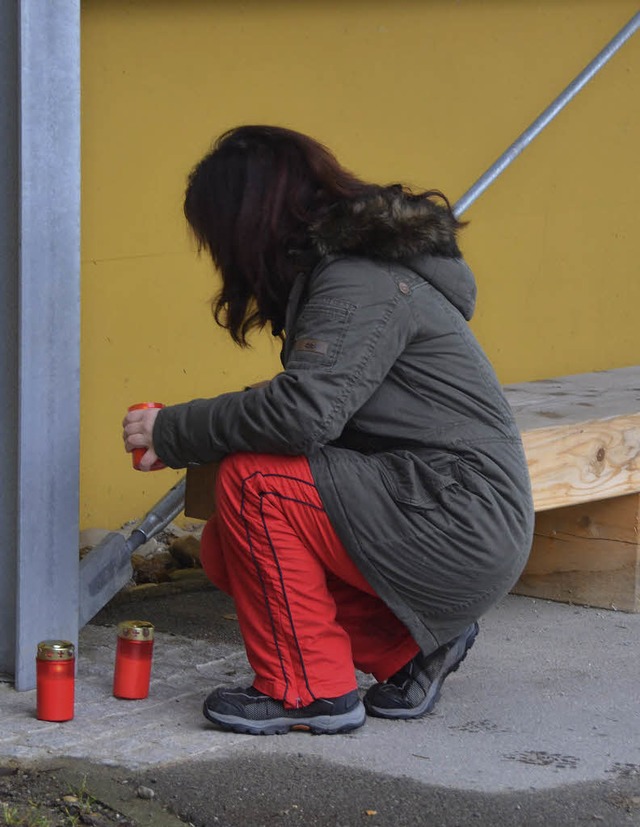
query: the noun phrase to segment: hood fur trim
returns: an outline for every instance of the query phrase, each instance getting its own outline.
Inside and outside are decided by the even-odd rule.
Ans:
[[[397,185],[352,201],[343,201],[338,203],[312,225],[310,229],[313,244],[321,255],[342,254],[359,255],[387,260],[403,261],[427,254],[445,257],[457,258],[461,256],[456,240],[456,222],[446,209],[423,196],[408,194]]]

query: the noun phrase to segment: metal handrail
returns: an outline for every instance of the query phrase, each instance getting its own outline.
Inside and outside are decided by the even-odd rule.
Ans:
[[[607,62],[640,27],[640,12],[637,12],[631,19],[594,59],[566,88],[552,103],[516,140],[455,204],[453,210],[456,216],[460,216],[515,159]]]

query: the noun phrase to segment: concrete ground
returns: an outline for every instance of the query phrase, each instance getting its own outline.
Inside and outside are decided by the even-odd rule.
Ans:
[[[87,772],[121,793],[135,781],[155,789],[155,799],[194,825],[418,825],[507,825],[640,824],[640,616],[509,596],[481,621],[481,634],[460,670],[448,678],[435,713],[414,722],[393,722],[370,718],[362,729],[345,735],[315,737],[305,733],[260,738],[219,731],[200,714],[203,698],[214,686],[248,684],[252,679],[230,600],[212,588],[203,587],[167,594],[160,589],[117,597],[80,635],[75,720],[60,725],[35,720],[35,692],[17,693],[8,685],[0,685],[0,763],[17,759],[22,763],[54,762]],[[157,631],[151,692],[144,701],[121,701],[111,697],[116,622],[134,618],[153,621]],[[141,824],[164,825],[158,810]],[[361,686],[365,690],[370,679],[362,675]]]

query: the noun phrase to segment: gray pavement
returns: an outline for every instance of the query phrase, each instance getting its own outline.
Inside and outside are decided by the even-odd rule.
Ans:
[[[539,795],[562,811],[563,791],[573,790],[572,802],[585,805],[594,789],[624,796],[620,823],[640,824],[640,616],[510,596],[481,620],[481,634],[460,670],[448,678],[435,713],[416,721],[397,723],[370,718],[362,729],[346,735],[314,737],[302,732],[263,738],[221,732],[202,717],[202,698],[217,684],[250,684],[252,675],[243,651],[231,603],[213,588],[133,602],[115,601],[95,621],[110,624],[136,615],[157,625],[151,693],[144,701],[120,701],[111,696],[115,639],[114,625],[87,625],[80,637],[75,720],[60,725],[35,720],[35,692],[17,693],[8,685],[0,685],[0,760],[18,759],[22,762],[79,758],[88,765],[119,768],[163,786],[165,798],[175,797],[178,811],[193,811],[194,824],[352,824],[355,817],[335,812],[324,821],[300,820],[293,803],[285,816],[281,800],[289,772],[302,801],[305,783],[308,803],[324,790],[326,816],[326,791],[341,778],[348,803],[380,824],[487,824],[480,801],[490,802],[498,824],[496,802],[515,795],[506,824],[534,824],[533,813],[545,814]],[[206,816],[206,804],[212,805],[211,786],[216,778],[228,798],[235,778],[240,789],[229,800],[257,802],[260,797],[241,786],[243,773],[248,778],[262,777],[262,803],[278,800],[280,819],[260,821],[255,813],[224,822],[224,813]],[[401,791],[410,788],[416,802],[423,795],[457,793],[458,821],[400,819]],[[594,804],[589,811],[595,823],[615,823]],[[387,814],[395,795],[395,816],[380,820],[378,798],[384,801]],[[547,812],[545,824],[571,824],[565,817],[557,821]],[[365,779],[369,797],[353,797]],[[529,820],[516,820],[525,801]],[[361,675],[361,688],[366,689],[369,677]],[[313,779],[324,784],[313,793]]]

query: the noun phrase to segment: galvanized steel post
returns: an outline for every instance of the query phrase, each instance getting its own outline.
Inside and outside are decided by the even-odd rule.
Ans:
[[[53,3],[48,0],[0,0],[0,144],[3,157],[0,166],[0,291],[0,368],[0,450],[3,460],[3,484],[0,488],[0,630],[0,671],[14,676],[16,689],[31,689],[35,684],[35,654],[37,641],[48,638],[78,639],[79,320],[80,283],[80,0]]]

